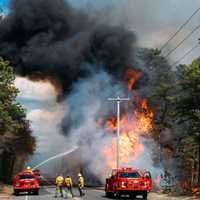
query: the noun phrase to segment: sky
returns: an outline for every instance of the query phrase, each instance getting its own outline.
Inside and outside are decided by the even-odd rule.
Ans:
[[[200,0],[166,0],[113,0],[70,0],[74,6],[88,10],[97,10],[97,14],[104,10],[105,21],[106,20],[110,19],[111,23],[125,24],[136,33],[138,40],[138,45],[142,47],[153,48],[160,48],[197,9],[200,8]],[[171,42],[163,52],[163,55],[166,55],[169,50],[173,48],[193,29],[200,24],[200,10],[186,27]],[[198,42],[198,38],[200,38],[200,28],[179,48],[169,57],[171,63],[173,63],[181,57]],[[187,64],[200,55],[200,48],[198,48],[194,51],[181,62]]]
[[[197,8],[200,8],[200,0],[194,0],[190,1],[188,0],[167,0],[169,1],[161,0],[108,0],[68,0],[73,6],[79,8],[84,9],[88,12],[91,12],[95,15],[101,16],[102,20],[110,21],[111,24],[121,24],[127,26],[136,33],[138,40],[138,45],[142,47],[153,48],[160,48],[177,30],[191,15]],[[197,43],[200,36],[200,28],[182,45],[169,57],[171,65],[181,57]],[[163,55],[166,55],[169,50],[173,48],[194,28],[199,25],[200,21],[200,10],[194,17],[191,21],[163,51]],[[199,56],[200,51],[200,47],[199,47],[184,59],[183,58],[182,63],[188,64],[195,58]],[[0,5],[6,12],[9,0],[0,0]]]
[[[138,41],[138,46],[149,48],[160,48],[169,38],[186,20],[196,9],[200,7],[200,0],[130,0],[69,0],[75,8],[76,7],[81,8],[95,15],[101,16],[102,20],[110,21],[110,24],[119,24],[127,26],[136,33]],[[62,112],[62,105],[58,105],[56,101],[56,90],[51,84],[42,82],[33,82],[21,77],[17,77],[14,84],[21,90],[17,100],[24,105],[28,112],[27,117],[32,123],[31,125],[38,142],[38,147],[37,152],[44,153],[48,150],[50,145],[53,149],[57,148],[55,141],[62,141],[64,136],[56,134],[56,138],[49,138],[49,131],[54,132],[59,131],[58,128],[64,115]],[[164,55],[186,36],[192,29],[200,24],[200,11],[177,37],[172,41],[162,53]],[[200,29],[193,35],[175,52],[170,57],[170,62],[173,63],[177,60],[197,43],[197,40],[200,36]],[[182,61],[182,63],[189,63],[200,55],[200,47],[199,47]],[[0,6],[6,14],[8,11],[8,0],[0,0]]]
[[[8,8],[7,10],[8,6],[8,0],[0,0],[0,6],[1,10],[3,10],[5,12],[7,12]],[[3,11],[0,11],[0,13],[1,12]]]
[[[0,2],[2,3],[0,5],[4,7],[5,8],[7,6],[8,2],[8,0],[1,0]]]

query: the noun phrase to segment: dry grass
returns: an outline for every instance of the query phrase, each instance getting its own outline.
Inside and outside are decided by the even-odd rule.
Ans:
[[[0,185],[0,196],[3,195],[12,195],[13,193],[13,187],[10,185]]]

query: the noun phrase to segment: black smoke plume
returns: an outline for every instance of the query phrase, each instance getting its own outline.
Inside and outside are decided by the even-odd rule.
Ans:
[[[156,53],[149,50],[141,50],[134,52],[136,40],[134,33],[124,26],[115,26],[104,19],[102,20],[100,15],[96,16],[74,8],[65,0],[11,0],[10,10],[8,15],[0,21],[0,57],[10,60],[17,74],[21,76],[26,76],[34,80],[48,79],[58,86],[64,105],[63,111],[65,116],[58,126],[63,130],[57,130],[68,136],[62,144],[65,148],[71,145],[81,146],[81,163],[86,164],[87,168],[100,180],[104,179],[108,169],[106,165],[105,155],[99,150],[106,145],[109,146],[112,144],[110,134],[106,134],[104,127],[97,129],[97,120],[102,117],[115,113],[116,106],[107,101],[108,97],[131,95],[121,80],[125,70],[129,68],[137,66],[143,73],[143,78],[139,81],[135,89],[140,90],[141,96],[148,96],[158,84],[163,77],[162,75],[167,68],[166,64]],[[142,160],[151,160],[151,149],[155,149],[155,145],[150,141],[151,148],[147,148],[148,155],[144,154],[141,160],[136,163],[140,167],[145,165]],[[152,162],[148,162],[149,168],[155,171]],[[52,147],[47,152],[56,150]],[[69,162],[63,166],[64,170]],[[54,134],[54,132],[49,131],[50,134]],[[130,104],[132,108],[135,104]],[[159,74],[156,70],[160,70]]]
[[[74,82],[80,78],[87,77],[90,73],[102,68],[108,72],[118,76],[126,67],[130,67],[132,63],[130,58],[133,53],[133,47],[135,43],[135,34],[124,27],[114,26],[107,24],[102,24],[100,19],[90,17],[89,13],[84,13],[78,9],[72,8],[66,0],[12,0],[10,6],[10,12],[0,23],[0,56],[9,60],[15,68],[16,73],[22,76],[27,76],[33,79],[48,79],[60,86],[64,94],[68,93]]]

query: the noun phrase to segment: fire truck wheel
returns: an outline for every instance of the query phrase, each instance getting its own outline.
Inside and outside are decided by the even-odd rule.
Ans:
[[[33,192],[34,195],[39,195],[39,189],[34,189]]]
[[[112,196],[110,192],[106,192],[105,196],[108,198],[112,198],[110,197]]]
[[[143,200],[147,200],[147,191],[144,191],[142,195],[143,196]]]
[[[136,199],[136,194],[132,193],[130,195],[131,200],[132,199]]]
[[[106,191],[105,196],[109,198],[110,197],[110,193],[108,191],[107,193]]]
[[[19,195],[19,191],[15,189],[14,191],[14,195],[17,196]]]
[[[116,200],[117,199],[121,196],[120,195],[117,191],[116,194],[115,192],[113,196]]]

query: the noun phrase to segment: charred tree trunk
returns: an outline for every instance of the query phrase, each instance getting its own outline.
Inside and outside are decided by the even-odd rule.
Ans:
[[[198,138],[198,185],[200,188],[200,135]]]
[[[191,166],[192,170],[191,175],[191,186],[192,188],[197,186],[198,182],[198,163],[196,158],[195,157],[191,159]]]
[[[5,183],[11,183],[12,178],[13,174],[13,172],[15,161],[15,155],[11,152],[4,151],[1,158],[1,181]]]

